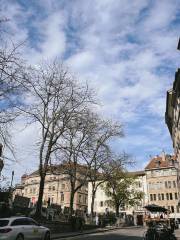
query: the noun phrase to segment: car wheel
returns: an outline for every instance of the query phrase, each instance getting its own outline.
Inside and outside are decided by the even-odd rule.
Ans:
[[[22,234],[19,234],[16,239],[17,240],[24,240],[24,238]]]
[[[44,240],[50,240],[50,233],[48,232],[46,232]]]

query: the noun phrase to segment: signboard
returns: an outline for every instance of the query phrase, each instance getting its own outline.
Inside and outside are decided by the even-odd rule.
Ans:
[[[13,204],[16,208],[16,206],[19,207],[24,208],[28,208],[29,206],[30,200],[31,199],[26,197],[15,195],[14,201]]]

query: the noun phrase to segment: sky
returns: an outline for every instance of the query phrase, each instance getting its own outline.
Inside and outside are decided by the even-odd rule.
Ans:
[[[180,25],[180,0],[165,0],[161,1],[153,0],[40,0],[0,0],[1,16],[10,19],[6,24],[9,39],[16,44],[24,42],[21,53],[28,63],[35,65],[44,59],[49,60],[56,58],[63,60],[73,74],[82,81],[87,81],[95,90],[100,103],[99,111],[104,118],[112,118],[123,124],[125,137],[117,140],[113,143],[114,150],[118,152],[124,151],[130,154],[136,162],[135,169],[143,169],[151,157],[160,154],[163,150],[167,153],[173,153],[171,138],[164,119],[166,104],[166,91],[172,87],[176,70],[179,66],[180,54],[177,49]],[[17,162],[6,165],[4,171],[4,175],[10,175],[11,171],[15,170],[15,181],[19,181],[21,174],[33,171],[37,166],[35,159],[37,158],[35,142],[36,128],[32,125],[28,128],[24,128],[23,122],[19,120],[14,127],[13,133]]]

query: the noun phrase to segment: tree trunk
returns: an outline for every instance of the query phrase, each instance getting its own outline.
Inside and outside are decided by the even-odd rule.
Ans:
[[[37,203],[36,208],[35,217],[39,218],[41,216],[42,202],[44,190],[45,179],[45,175],[43,174],[44,175],[40,175],[40,181],[39,194]]]
[[[92,195],[91,208],[91,221],[93,222],[94,208],[95,195],[96,191],[93,189],[92,190]]]
[[[119,206],[121,205],[117,204],[116,205],[116,217],[119,217]]]
[[[70,208],[69,217],[71,218],[73,214],[73,212],[74,208],[73,210],[74,196],[75,195],[74,191],[71,190],[70,199]]]

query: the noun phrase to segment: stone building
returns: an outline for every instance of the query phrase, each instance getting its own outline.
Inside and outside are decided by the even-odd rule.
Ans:
[[[179,162],[180,164],[180,70],[179,68],[175,74],[175,78],[172,89],[171,89],[167,91],[166,106],[165,120],[167,125],[173,142],[173,146],[175,154],[176,155]],[[179,39],[178,49],[180,50],[180,41]]]
[[[128,214],[142,214],[144,211],[143,207],[147,202],[147,191],[146,180],[146,176],[144,171],[139,171],[135,172],[130,172],[130,176],[135,176],[136,178],[135,182],[136,180],[135,186],[138,192],[145,192],[144,197],[140,202],[139,200],[139,204],[132,207],[126,206],[120,209],[120,211],[125,212]],[[109,197],[106,195],[104,190],[103,189],[103,185],[107,183],[102,183],[104,184],[99,185],[96,192],[94,206],[94,212],[98,214],[100,214],[108,212],[115,212],[115,209],[114,209],[107,204]],[[91,212],[91,208],[92,196],[91,191],[92,193],[92,185],[90,181],[88,184],[88,211],[89,215]]]
[[[108,206],[107,204],[107,200],[109,199],[105,193],[105,191],[103,189],[106,183],[101,183],[97,188],[96,195],[95,193],[94,208],[94,213],[101,214],[108,212],[106,211],[114,212],[114,209]],[[92,194],[92,184],[89,180],[88,187],[88,212],[90,215],[91,211]],[[96,183],[99,184],[99,182]]]
[[[134,217],[134,224],[137,225],[143,225],[143,220],[145,213],[145,211],[144,206],[147,205],[148,201],[147,183],[146,178],[146,172],[144,171],[137,171],[135,172],[131,172],[130,174],[135,177],[136,177],[135,186],[137,191],[141,192],[145,193],[144,194],[143,198],[139,201],[139,203],[133,206],[126,206],[126,208],[125,209],[127,214],[132,214]]]
[[[151,159],[145,169],[147,181],[148,203],[149,204],[156,204],[160,206],[162,206],[168,209],[173,213],[179,213],[179,189],[178,185],[179,173],[178,163],[175,157],[176,156],[167,155],[163,152],[161,156],[157,156]]]
[[[61,164],[56,170],[56,172],[54,172],[48,171],[45,180],[44,192],[43,197],[43,206],[47,206],[49,201],[50,204],[54,204],[61,205],[61,206],[63,210],[66,206],[68,208],[70,205],[70,183],[68,175],[63,173],[61,170]],[[21,178],[21,184],[17,184],[14,191],[14,196],[17,195],[24,196],[30,198],[31,204],[34,206],[38,199],[39,188],[40,178],[38,171],[36,171],[28,175],[23,175]],[[78,210],[77,209],[85,211],[87,210],[87,195],[88,193],[87,188],[87,184],[83,186],[76,192],[74,200],[74,210]]]

